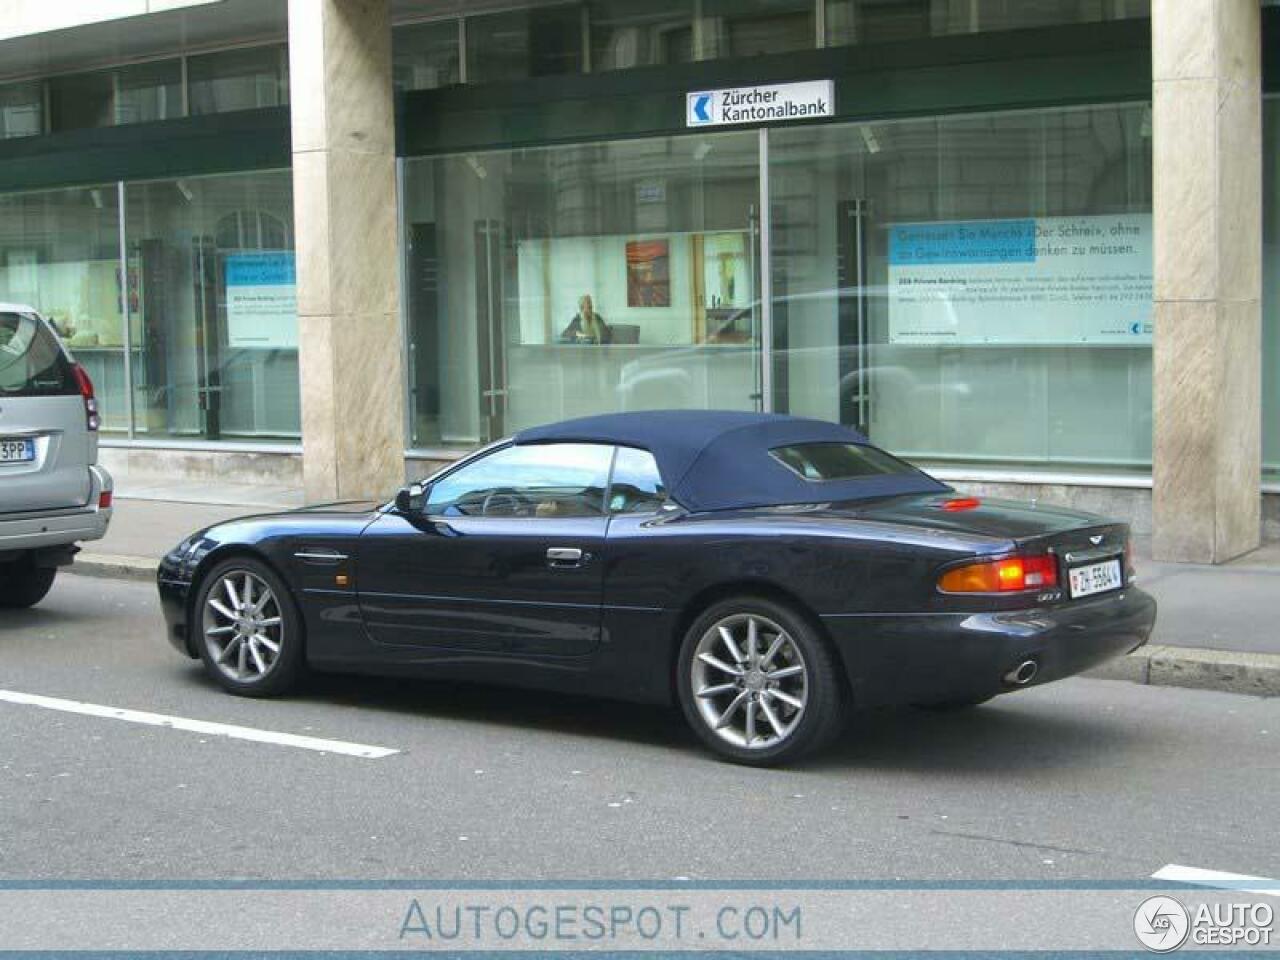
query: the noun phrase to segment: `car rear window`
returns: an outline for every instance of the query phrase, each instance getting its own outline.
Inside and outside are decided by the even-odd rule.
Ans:
[[[42,396],[75,394],[79,390],[70,366],[56,339],[43,322],[33,315],[9,312],[0,313],[0,396]]]
[[[917,472],[914,467],[872,446],[831,442],[819,442],[778,447],[770,451],[773,457],[806,480],[813,481],[845,480],[871,476],[913,474]]]

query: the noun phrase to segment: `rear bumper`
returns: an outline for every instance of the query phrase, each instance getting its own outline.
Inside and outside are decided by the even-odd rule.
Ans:
[[[842,655],[858,707],[978,699],[1021,688],[1004,682],[1003,675],[1025,661],[1034,659],[1038,669],[1029,687],[1075,675],[1146,644],[1156,619],[1156,600],[1134,587],[1096,599],[1019,612],[925,615],[824,616],[823,620]]]
[[[113,491],[113,482],[109,473],[100,466],[92,465],[88,467],[91,479],[91,490],[87,505],[83,508],[0,516],[0,563],[9,555],[70,545],[83,541],[99,539],[105,536],[112,514],[112,509],[99,507],[101,494]]]

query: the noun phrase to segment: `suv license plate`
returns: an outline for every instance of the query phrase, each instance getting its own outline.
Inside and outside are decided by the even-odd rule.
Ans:
[[[35,460],[33,440],[28,439],[0,439],[0,463],[29,462]]]
[[[1120,588],[1122,586],[1121,563],[1119,557],[1106,561],[1069,569],[1070,594],[1074,598],[1086,596]]]

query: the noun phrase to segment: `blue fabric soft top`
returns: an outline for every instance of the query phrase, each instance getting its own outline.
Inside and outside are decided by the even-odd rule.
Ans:
[[[868,445],[866,437],[848,427],[824,421],[781,415],[728,411],[669,410],[599,415],[527,429],[514,435],[515,445],[557,442],[607,443],[644,449],[652,452],[669,496],[690,511],[719,510],[772,505],[833,502],[894,495],[949,492],[951,488],[920,471],[824,481],[808,481],[769,454],[774,448],[801,443],[850,443]]]

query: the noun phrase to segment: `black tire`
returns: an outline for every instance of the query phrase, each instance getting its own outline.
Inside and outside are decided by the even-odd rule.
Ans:
[[[188,628],[193,634],[195,645],[207,673],[227,691],[240,696],[267,697],[283,695],[295,687],[305,673],[305,641],[303,621],[289,588],[270,566],[260,560],[246,556],[236,556],[216,565],[200,581]],[[227,671],[235,669],[231,664],[224,668],[217,661],[217,651],[206,632],[206,618],[211,595],[218,591],[225,591],[213,597],[224,607],[229,607],[224,585],[228,580],[242,585],[247,574],[268,587],[274,600],[274,609],[280,621],[278,633],[271,635],[280,648],[267,670],[252,678],[238,679]],[[272,608],[268,607],[263,614],[270,618]]]
[[[30,607],[40,602],[49,592],[57,574],[57,567],[35,567],[20,563],[6,569],[0,575],[0,608],[17,609]]]
[[[751,766],[772,766],[791,763],[827,745],[843,728],[849,702],[841,666],[828,643],[811,620],[789,607],[765,598],[743,595],[716,602],[700,615],[686,631],[677,660],[677,692],[687,722],[702,742],[722,759]],[[748,689],[749,670],[744,669],[741,681],[735,676],[730,682],[739,688],[722,695],[730,704],[713,697],[697,697],[694,692],[695,672],[708,670],[694,662],[703,643],[715,643],[713,631],[719,634],[719,625],[729,623],[731,634],[736,624],[756,618],[769,624],[757,624],[758,647],[770,647],[769,635],[776,641],[779,627],[795,647],[781,649],[777,655],[790,657],[782,663],[787,671],[801,665],[804,687],[802,711],[775,700],[777,682],[758,692]],[[765,730],[750,747],[727,738],[740,736],[737,729],[718,731],[707,713],[729,711],[729,705],[743,693],[749,698],[737,711],[744,714],[749,706],[758,718],[766,700],[772,704],[769,717],[757,721]],[[750,682],[759,683],[770,676],[762,665]],[[784,720],[786,735],[780,735],[776,726],[769,728],[776,718]],[[749,728],[744,715],[743,741]],[[761,661],[767,651],[757,649]],[[781,713],[793,709],[789,719]]]

